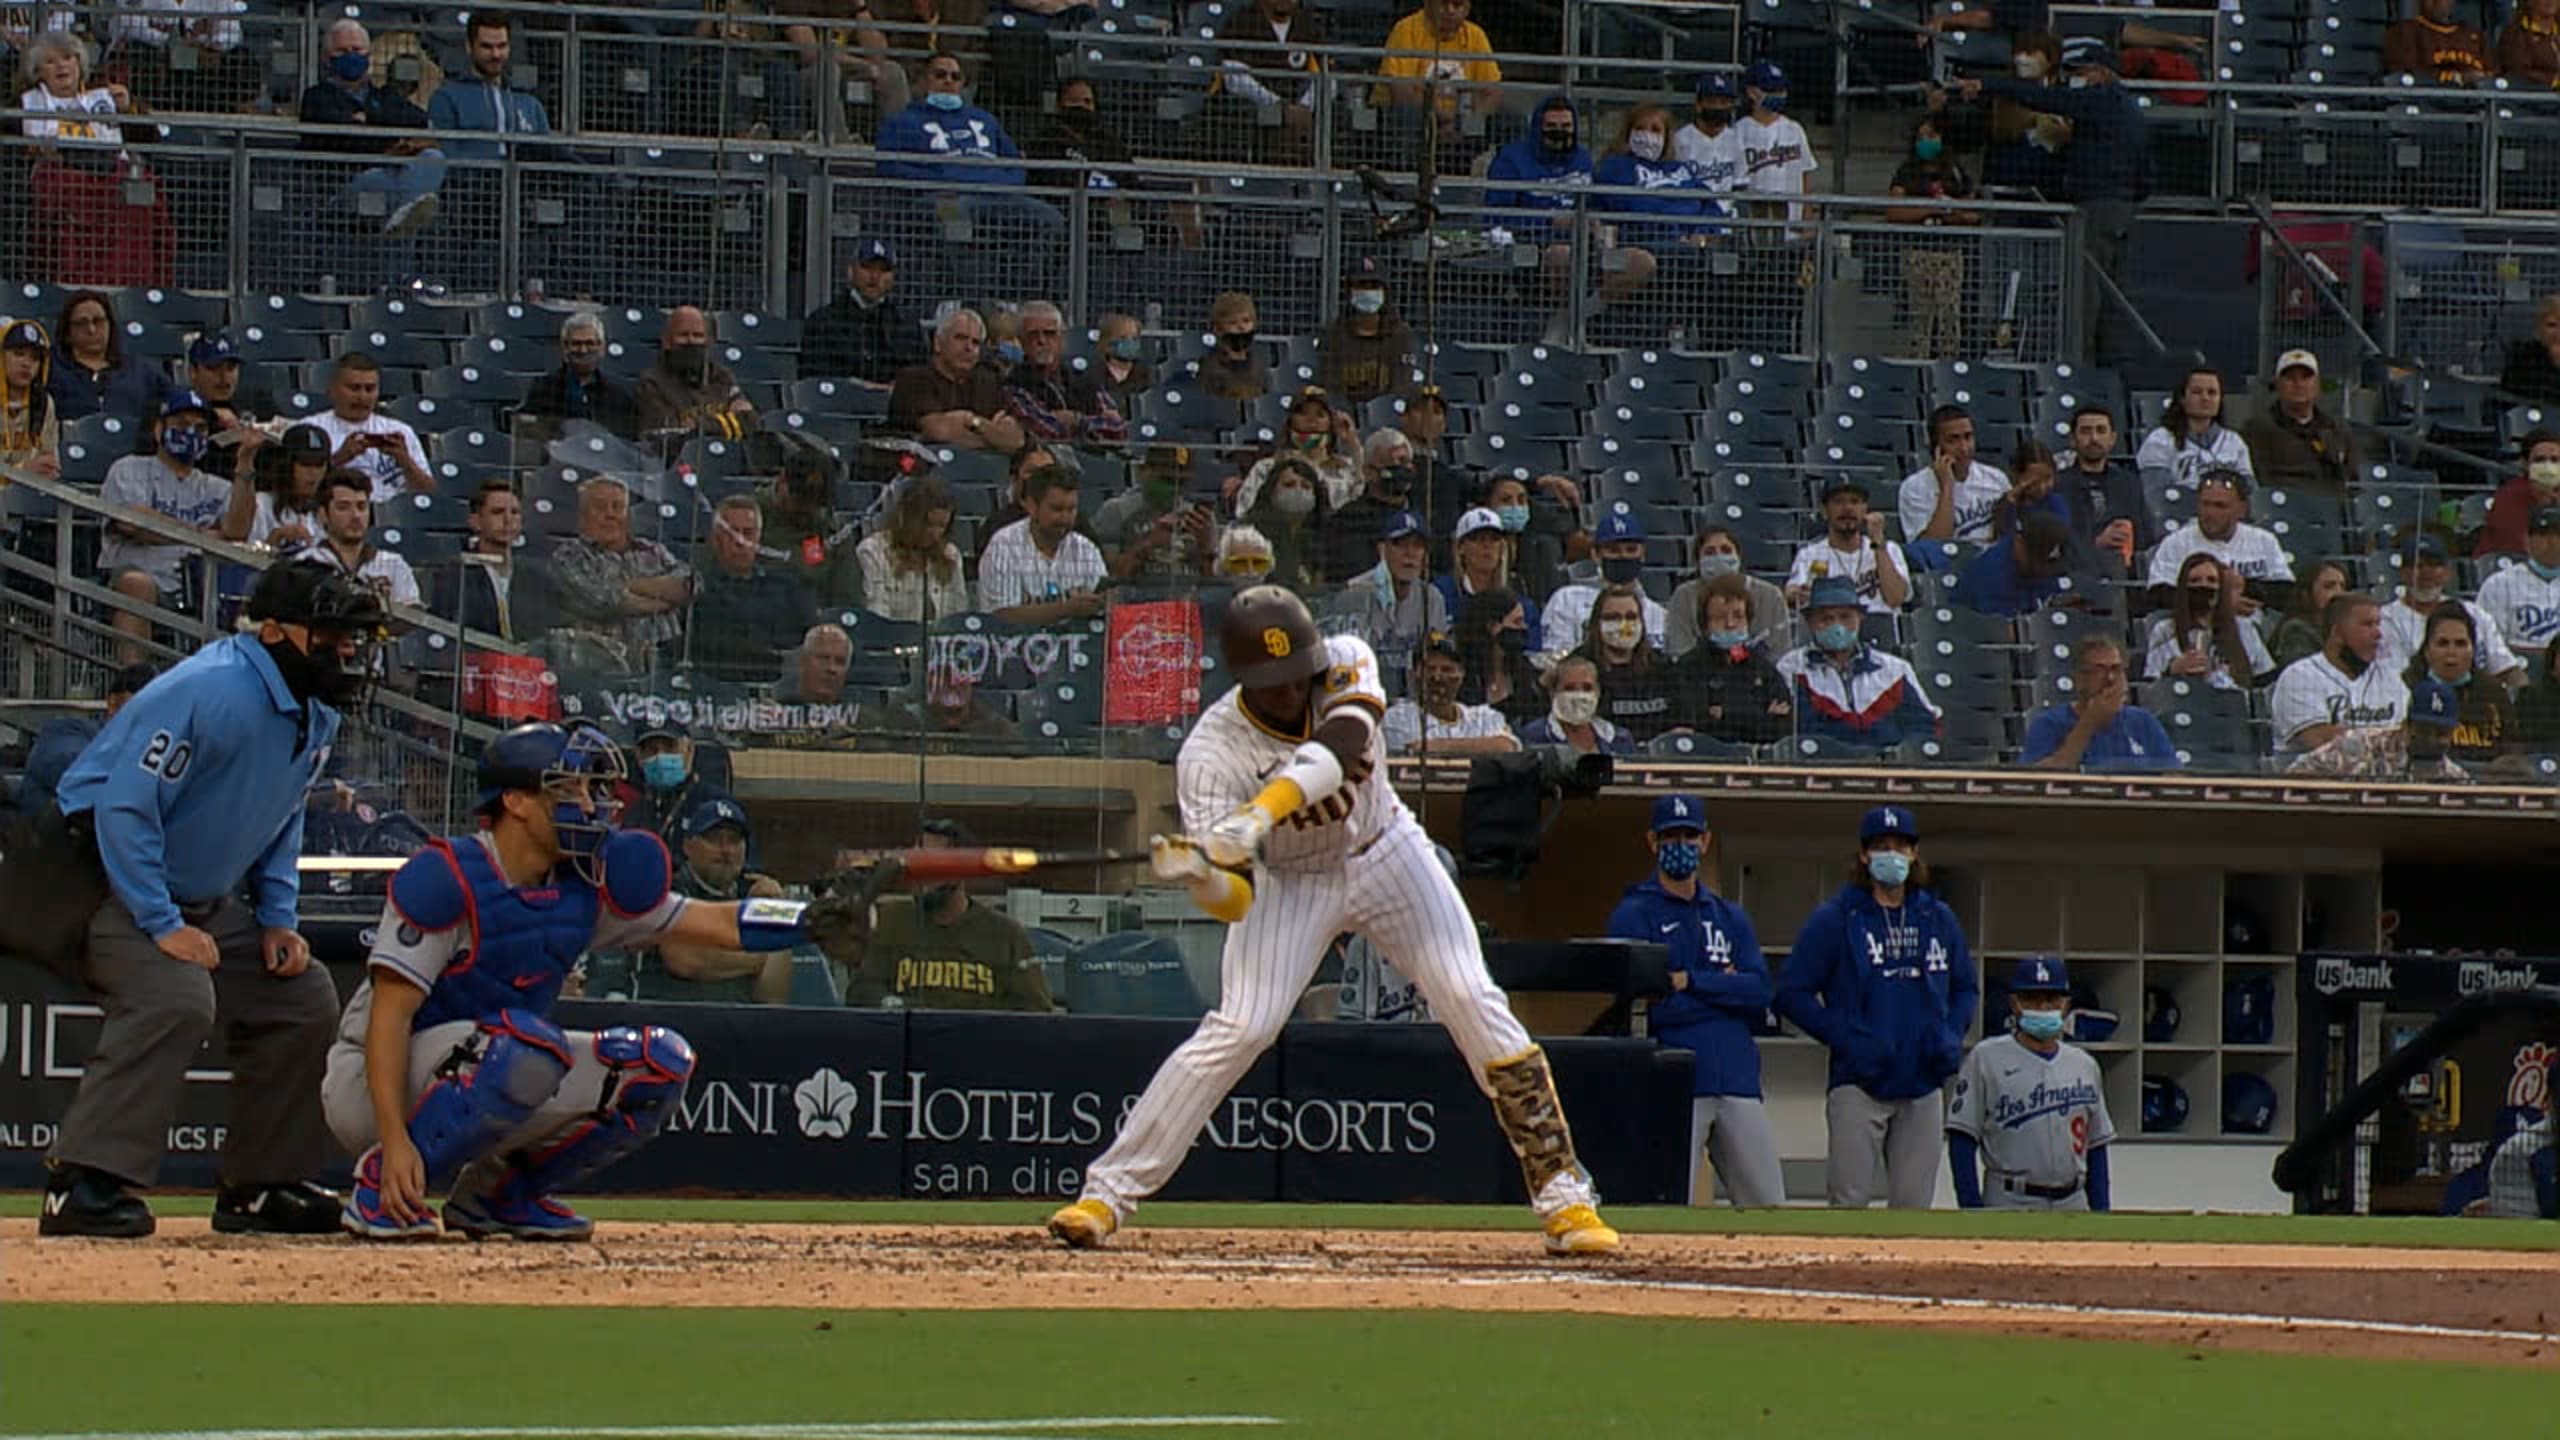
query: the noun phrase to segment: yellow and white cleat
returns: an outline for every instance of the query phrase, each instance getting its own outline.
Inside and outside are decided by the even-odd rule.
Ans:
[[[1572,1205],[1550,1216],[1544,1222],[1547,1249],[1553,1255],[1590,1255],[1612,1253],[1620,1247],[1620,1234],[1607,1224],[1592,1205]]]
[[[1071,1249],[1098,1249],[1119,1228],[1117,1218],[1105,1203],[1088,1198],[1078,1200],[1056,1211],[1047,1222],[1047,1232]]]

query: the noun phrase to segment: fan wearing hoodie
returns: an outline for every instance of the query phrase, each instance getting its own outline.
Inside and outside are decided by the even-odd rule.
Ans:
[[[1829,1050],[1827,1191],[1833,1207],[1864,1209],[1876,1194],[1880,1167],[1892,1209],[1927,1209],[1933,1201],[1943,1142],[1943,1087],[1963,1061],[1965,1035],[1979,1005],[1979,984],[1966,939],[1952,910],[1929,889],[1915,817],[1908,808],[1881,805],[1862,818],[1856,867],[1847,886],[1813,913],[1797,937],[1777,986],[1776,1012]]]
[[[1592,183],[1594,159],[1579,137],[1578,113],[1570,97],[1559,92],[1540,100],[1527,133],[1498,150],[1486,173],[1485,205],[1494,212],[1512,212],[1496,222],[1520,241],[1543,247],[1543,270],[1550,287],[1561,294],[1572,282],[1572,235],[1580,189]],[[1656,266],[1649,252],[1629,250],[1622,269],[1604,270],[1599,291],[1591,306],[1594,312],[1643,288],[1652,278]],[[1546,328],[1546,342],[1558,345],[1570,337],[1570,305],[1559,305]],[[1593,238],[1605,248],[1614,242],[1606,230],[1595,230]],[[1510,188],[1504,182],[1542,187],[1535,189]]]
[[[1696,1056],[1689,1158],[1692,1200],[1697,1194],[1697,1166],[1702,1153],[1709,1155],[1727,1197],[1738,1208],[1775,1207],[1785,1199],[1778,1155],[1762,1098],[1761,1065],[1752,1028],[1763,1022],[1772,993],[1771,979],[1750,918],[1741,907],[1715,894],[1699,876],[1708,835],[1702,802],[1694,795],[1676,794],[1655,801],[1647,843],[1655,865],[1654,874],[1628,887],[1609,919],[1609,937],[1667,946],[1671,992],[1649,1010],[1649,1031],[1665,1047],[1689,1050]]]
[[[0,336],[0,467],[24,469],[49,478],[59,475],[59,426],[48,389],[52,343],[43,326],[33,320],[14,321]]]

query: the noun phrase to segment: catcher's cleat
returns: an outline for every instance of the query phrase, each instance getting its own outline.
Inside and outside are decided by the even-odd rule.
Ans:
[[[1047,1222],[1048,1233],[1073,1250],[1099,1248],[1119,1228],[1117,1218],[1105,1203],[1086,1197],[1056,1211]]]
[[[1586,1255],[1612,1253],[1620,1247],[1620,1234],[1603,1221],[1595,1208],[1589,1205],[1572,1205],[1545,1219],[1544,1227],[1548,1252],[1560,1255]]]

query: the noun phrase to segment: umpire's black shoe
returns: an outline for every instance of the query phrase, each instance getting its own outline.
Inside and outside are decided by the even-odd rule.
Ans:
[[[342,1197],[309,1181],[288,1184],[223,1187],[218,1193],[212,1214],[212,1227],[216,1232],[282,1235],[337,1235]]]
[[[57,1166],[49,1172],[39,1223],[40,1236],[108,1238],[137,1238],[152,1235],[156,1222],[148,1206],[116,1177],[81,1165]]]

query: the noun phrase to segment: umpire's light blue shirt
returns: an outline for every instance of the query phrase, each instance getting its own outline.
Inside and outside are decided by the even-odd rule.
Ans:
[[[156,940],[182,927],[179,907],[232,896],[254,877],[255,917],[263,927],[289,928],[298,924],[298,857],[302,841],[305,792],[325,764],[341,718],[325,703],[296,701],[266,650],[251,636],[231,636],[213,642],[135,695],[72,765],[56,790],[65,814],[90,812],[107,878],[142,930]]]

